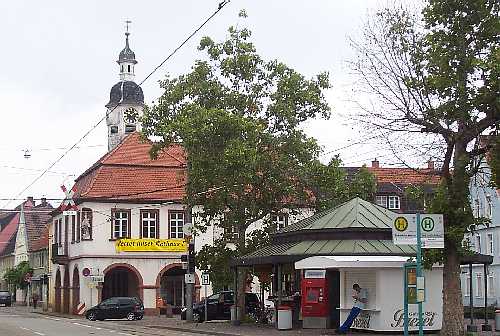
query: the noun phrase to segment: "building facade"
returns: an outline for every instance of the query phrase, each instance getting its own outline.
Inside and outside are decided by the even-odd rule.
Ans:
[[[481,162],[481,166],[478,173],[471,179],[470,188],[470,195],[471,207],[476,218],[483,218],[489,222],[485,225],[479,225],[473,228],[470,228],[466,238],[469,243],[472,250],[478,253],[493,256],[493,262],[487,269],[486,275],[482,265],[473,265],[472,280],[472,286],[473,304],[477,307],[484,306],[485,295],[487,295],[488,305],[500,306],[500,194],[500,190],[492,187],[490,182],[491,170],[486,159]],[[470,281],[469,268],[463,265],[461,275],[463,299],[464,305],[470,305]],[[487,288],[484,288],[484,282],[486,276],[487,280]]]
[[[182,252],[122,252],[117,250],[116,243],[119,239],[183,239],[183,225],[192,219],[184,204],[186,160],[183,149],[174,145],[162,152],[155,161],[150,158],[151,143],[142,141],[138,132],[141,128],[140,121],[144,104],[144,96],[141,88],[133,80],[137,62],[129,44],[129,34],[127,31],[124,49],[119,54],[119,82],[112,87],[106,113],[108,130],[108,152],[75,180],[73,200],[77,203],[78,210],[71,214],[60,208],[53,212],[51,227],[51,260],[55,263],[51,273],[53,310],[67,313],[81,313],[105,299],[116,296],[132,296],[140,298],[144,304],[146,314],[157,314],[161,305],[166,302],[178,311],[185,303],[184,269],[181,259]],[[199,296],[199,277],[194,296]]]

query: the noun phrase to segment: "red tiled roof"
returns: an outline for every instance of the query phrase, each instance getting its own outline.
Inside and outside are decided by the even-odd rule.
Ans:
[[[49,220],[51,219],[50,213],[55,209],[48,203],[44,205],[39,205],[32,207],[25,207],[25,216],[26,228],[28,247],[28,251],[33,251],[35,242],[39,240],[43,235],[47,229]]]
[[[141,140],[139,133],[135,132],[126,137],[116,148],[105,155],[79,177],[76,180],[76,191],[74,199],[78,200],[89,199],[96,200],[101,199],[112,200],[157,200],[182,201],[185,195],[186,174],[186,158],[183,148],[179,145],[173,145],[161,152],[156,160],[151,159],[149,153],[152,146],[151,142],[145,142]]]
[[[19,213],[15,213],[11,218],[6,225],[2,225],[2,229],[0,232],[0,255],[4,255],[5,250],[13,238],[14,240],[18,227],[20,214]]]
[[[439,184],[441,178],[438,171],[429,169],[421,169],[417,170],[409,168],[381,168],[367,167],[368,170],[375,175],[378,183],[392,183],[404,185],[420,185],[424,184],[435,185]]]
[[[38,251],[48,247],[48,227],[46,227],[41,236],[37,239],[32,242],[31,247],[31,251]]]

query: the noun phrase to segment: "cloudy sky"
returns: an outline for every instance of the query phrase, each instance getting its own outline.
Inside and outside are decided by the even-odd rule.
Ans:
[[[19,201],[9,202],[5,199],[29,196],[55,198],[64,196],[58,187],[62,184],[72,185],[73,180],[108,150],[105,123],[100,125],[75,149],[70,152],[45,175],[25,191],[20,192],[104,116],[111,86],[118,81],[118,66],[115,61],[124,45],[124,19],[132,19],[130,44],[139,62],[136,68],[136,82],[140,82],[157,65],[192,31],[216,9],[219,1],[208,0],[158,1],[98,0],[76,1],[55,0],[37,1],[0,1],[1,62],[0,79],[1,126],[0,144],[0,208],[15,206]],[[253,32],[253,40],[260,54],[266,59],[279,59],[307,76],[312,76],[322,71],[329,71],[334,88],[326,93],[333,112],[331,120],[310,122],[306,127],[308,134],[317,138],[327,153],[321,158],[326,161],[334,154],[340,154],[346,164],[358,166],[369,162],[378,154],[382,165],[387,154],[376,151],[377,144],[372,140],[363,145],[336,150],[366,137],[363,132],[348,123],[348,117],[356,108],[350,103],[352,83],[346,63],[352,56],[348,38],[358,36],[365,17],[381,4],[374,0],[357,0],[343,1],[321,0],[310,1],[288,0],[261,1],[253,0],[232,0],[204,29],[142,86],[148,104],[162,93],[157,82],[168,73],[175,75],[187,72],[195,60],[201,56],[196,47],[201,37],[207,34],[217,40],[225,39],[229,25],[246,24]],[[245,8],[249,17],[243,22],[238,17],[238,12]],[[30,159],[24,157],[25,151],[29,151]]]

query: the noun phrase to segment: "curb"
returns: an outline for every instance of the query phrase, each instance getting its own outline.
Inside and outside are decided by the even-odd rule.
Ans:
[[[178,327],[162,326],[156,325],[153,325],[149,326],[143,326],[147,328],[157,329],[170,330],[174,331],[187,332],[200,334],[218,336],[242,336],[241,334],[237,334],[221,332],[205,330]]]

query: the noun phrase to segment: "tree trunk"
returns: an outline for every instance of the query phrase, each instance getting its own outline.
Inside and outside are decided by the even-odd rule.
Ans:
[[[456,249],[452,242],[451,244],[446,243],[445,245],[446,261],[443,268],[443,308],[442,329],[440,335],[453,336],[464,335],[464,318],[462,297],[460,279],[460,259]]]

